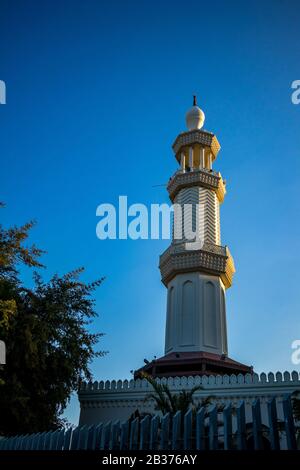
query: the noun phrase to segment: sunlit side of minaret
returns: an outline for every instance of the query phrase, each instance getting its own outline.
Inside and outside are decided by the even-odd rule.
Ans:
[[[228,356],[227,338],[225,290],[231,286],[235,269],[233,260],[227,247],[221,245],[220,224],[220,208],[226,192],[225,183],[220,173],[213,170],[212,166],[221,148],[215,135],[202,129],[205,117],[203,111],[197,106],[195,96],[193,106],[186,115],[187,131],[179,134],[172,147],[180,167],[169,181],[168,188],[169,196],[173,204],[178,204],[182,209],[180,217],[174,216],[174,233],[181,229],[182,238],[172,240],[170,247],[160,256],[160,269],[163,283],[167,288],[167,309],[165,347],[165,354],[173,352],[193,352],[200,351]],[[184,237],[185,226],[188,222],[195,230],[195,224],[202,243],[192,242]],[[189,214],[184,214],[186,207],[192,208]]]

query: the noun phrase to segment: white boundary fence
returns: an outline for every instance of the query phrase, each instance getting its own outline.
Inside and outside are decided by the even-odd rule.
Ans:
[[[246,426],[245,411],[245,403],[242,399],[238,406],[234,408],[231,403],[221,410],[215,405],[211,406],[209,410],[203,407],[196,412],[190,410],[183,416],[180,411],[173,415],[167,414],[162,417],[148,415],[143,418],[138,418],[127,420],[121,423],[120,421],[81,426],[75,429],[61,430],[3,438],[0,441],[0,450],[75,450],[79,449],[94,450],[202,450],[232,449],[241,450],[251,448],[258,450],[265,449],[280,450],[284,441],[284,448],[292,450],[297,449],[296,432],[292,409],[291,395],[286,395],[282,401],[284,421],[278,420],[275,396],[268,401],[268,411],[269,425],[267,429],[262,425],[261,416],[261,404],[259,398],[252,403],[252,424]]]

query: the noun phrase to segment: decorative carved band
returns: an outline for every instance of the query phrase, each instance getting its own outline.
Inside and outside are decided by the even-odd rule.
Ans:
[[[162,281],[166,286],[175,275],[179,273],[198,271],[220,276],[225,287],[228,288],[232,286],[232,280],[235,270],[233,259],[227,247],[222,247],[215,245],[209,247],[207,243],[203,245],[202,250],[189,250],[185,249],[184,244],[180,245],[172,245],[161,255],[159,267],[161,271]]]
[[[187,187],[198,186],[202,186],[215,191],[219,201],[221,204],[223,202],[226,192],[225,186],[222,178],[220,173],[216,173],[208,170],[202,169],[198,169],[198,170],[186,172],[184,173],[181,171],[176,172],[169,182],[167,188],[171,201],[173,202],[176,195],[182,188]]]
[[[177,155],[180,150],[183,146],[190,145],[197,143],[201,144],[205,146],[209,147],[214,157],[216,157],[220,149],[220,145],[215,135],[207,131],[196,129],[195,130],[184,132],[178,135],[172,147],[176,155]]]

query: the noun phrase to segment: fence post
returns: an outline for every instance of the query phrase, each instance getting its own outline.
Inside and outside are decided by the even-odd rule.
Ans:
[[[204,426],[205,412],[205,408],[203,407],[197,412],[196,417],[196,450],[204,450],[205,446],[205,430]]]
[[[6,450],[7,446],[8,440],[7,438],[3,438],[2,441],[1,445],[0,443],[1,449],[2,450]]]
[[[41,448],[41,441],[42,433],[38,433],[36,438],[34,450],[40,450]],[[17,445],[16,449],[18,449],[18,441],[17,444],[15,445]]]
[[[16,441],[16,437],[12,437],[10,438],[9,439],[8,446],[7,450],[14,450]]]
[[[85,425],[80,428],[79,433],[78,449],[79,449],[83,450],[87,448],[87,444],[89,427],[86,425]]]
[[[17,438],[16,447],[15,445],[15,450],[20,450],[20,448],[22,440],[22,436],[20,434]],[[42,435],[43,434],[40,434],[40,438]]]
[[[163,416],[162,421],[161,437],[160,444],[160,449],[163,450],[168,450],[169,446],[170,423],[170,413],[167,413],[167,414]]]
[[[37,450],[37,447],[39,439],[39,433],[35,433],[33,437],[33,439],[31,445],[31,450]],[[59,430],[58,432],[60,432]]]
[[[257,398],[252,405],[253,428],[254,446],[255,450],[262,450],[263,448],[262,432],[261,411],[261,407],[259,398]]]
[[[229,404],[224,408],[223,412],[224,430],[224,450],[228,450],[232,449],[232,409],[231,404]]]
[[[238,450],[245,450],[246,448],[246,434],[245,413],[245,404],[242,400],[237,408],[237,446]]]
[[[149,449],[152,450],[156,450],[158,447],[158,428],[160,420],[158,416],[154,416],[151,420],[150,433],[150,442]]]
[[[217,407],[215,404],[211,410],[210,409],[209,416],[209,449],[213,450],[217,450],[218,448],[218,425],[217,421],[218,417],[218,412]]]
[[[22,450],[26,450],[27,441],[28,435],[22,437],[24,437],[24,439],[22,439]],[[9,450],[10,442],[10,438],[7,438],[5,444],[4,448],[5,450]],[[26,440],[25,438],[26,436]]]
[[[70,450],[76,450],[78,449],[79,441],[79,432],[80,428],[78,427],[74,429],[73,430],[72,435],[72,439],[70,445]]]
[[[63,450],[66,451],[70,449],[70,443],[71,445],[73,431],[72,428],[71,428],[67,430],[64,435],[63,446]]]
[[[111,422],[109,422],[104,425],[102,435],[101,444],[100,448],[104,450],[108,450],[110,445],[111,426]]]
[[[18,437],[17,450],[21,450],[22,446],[23,439],[23,435],[19,435]],[[5,448],[5,443],[7,440],[8,439],[3,439],[2,449],[4,450]]]
[[[94,443],[94,449],[99,450],[101,446],[101,442],[103,429],[103,423],[99,423],[96,427],[96,428],[94,436],[94,440],[93,445]]]
[[[22,450],[26,450],[27,441],[28,437],[28,434],[26,434],[22,436],[21,449]],[[7,439],[6,448],[6,450],[8,445],[9,439]]]
[[[52,432],[47,432],[45,435],[44,446],[44,450],[50,450],[51,438],[51,436]],[[22,448],[24,449],[23,445]]]
[[[15,445],[15,450],[19,450],[21,440],[21,436],[17,436],[16,442]],[[40,438],[41,433],[39,436]]]
[[[37,445],[39,437],[39,433],[35,433],[33,436],[33,437],[30,448],[32,450],[36,450]],[[58,430],[57,432],[59,433],[60,431]]]
[[[60,430],[58,435],[57,442],[57,450],[62,450],[64,441],[65,430],[61,429],[63,430]]]
[[[143,418],[140,424],[140,450],[147,450],[149,446],[150,423],[150,416],[148,415]]]
[[[7,439],[6,450],[10,450],[11,449],[12,441],[12,437],[10,437]]]
[[[92,425],[88,428],[87,443],[87,448],[88,450],[92,450],[95,449],[95,439],[96,425]]]
[[[184,418],[184,450],[190,450],[192,446],[192,409],[189,409],[185,415]]]
[[[291,399],[290,395],[285,395],[282,402],[283,408],[285,427],[287,443],[288,450],[296,450],[297,448],[297,444],[296,439],[294,422],[293,415]]]
[[[139,421],[139,418],[135,418],[131,423],[130,434],[129,450],[137,450],[138,448]]]
[[[13,450],[18,450],[19,440],[19,436],[16,436],[14,442],[12,449]],[[38,435],[39,437],[39,434]]]
[[[172,428],[172,450],[176,450],[180,449],[180,442],[181,422],[181,411],[177,411],[173,417]]]
[[[120,450],[127,450],[128,448],[129,429],[129,421],[126,421],[121,424],[121,429],[120,446]]]
[[[120,442],[119,444],[120,428],[120,421],[118,420],[113,424],[112,431],[112,436],[111,449],[114,450],[119,450]]]
[[[25,450],[30,450],[33,437],[33,436],[29,434],[26,439]]]
[[[0,441],[0,450],[4,450],[5,445],[4,445],[6,441],[6,438],[1,438]]]
[[[41,434],[39,439],[38,450],[44,450],[45,448],[46,433],[44,432],[42,433]],[[19,443],[18,449],[21,449],[22,443],[22,438],[21,436]]]
[[[57,446],[59,434],[60,431],[58,430],[56,431],[54,431],[51,436],[50,445],[50,449],[52,450],[56,450],[57,448]]]
[[[280,450],[279,437],[278,426],[277,415],[276,402],[276,398],[274,397],[268,401],[268,410],[269,428],[269,432],[271,445],[271,449],[274,450]]]
[[[18,438],[19,440],[18,436],[15,436],[12,441],[11,445],[10,446],[10,450],[17,450],[18,442]]]
[[[30,434],[26,434],[23,439],[22,442],[22,450],[27,450],[29,435]],[[48,432],[47,435],[51,436],[51,432]]]

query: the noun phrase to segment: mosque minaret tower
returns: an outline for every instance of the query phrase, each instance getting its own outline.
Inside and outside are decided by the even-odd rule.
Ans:
[[[136,378],[143,371],[155,376],[243,373],[252,372],[251,368],[233,360],[228,357],[226,314],[226,290],[231,287],[235,269],[233,259],[227,246],[221,244],[220,217],[220,206],[223,202],[226,192],[226,185],[220,173],[212,169],[219,152],[220,145],[215,134],[203,129],[205,114],[197,105],[195,96],[193,105],[186,115],[187,131],[180,133],[173,144],[173,149],[179,168],[170,179],[167,188],[174,210],[173,240],[167,250],[161,255],[159,264],[162,281],[167,289],[167,301],[165,347],[165,356],[149,363],[135,373]]]
[[[145,378],[145,373],[155,378],[168,395],[176,396],[184,390],[191,391],[196,387],[195,403],[199,404],[209,396],[212,404],[226,407],[227,425],[240,426],[240,436],[247,435],[253,447],[250,423],[258,434],[261,424],[273,443],[280,437],[275,437],[276,422],[285,423],[293,411],[285,399],[300,390],[300,380],[298,371],[255,374],[252,367],[231,359],[228,354],[226,319],[226,291],[231,287],[235,269],[233,259],[228,248],[220,238],[220,207],[226,194],[225,183],[217,169],[217,157],[221,148],[215,135],[203,128],[205,116],[194,99],[193,105],[186,115],[187,130],[178,135],[173,145],[173,150],[179,167],[168,183],[167,188],[174,210],[172,242],[160,257],[159,264],[162,281],[167,291],[165,346],[164,356],[150,360],[144,358],[144,366],[134,371],[133,379],[105,381],[83,384],[79,392],[79,398],[81,406],[80,424],[89,426],[106,423],[104,430],[111,429],[111,424],[134,417],[136,422],[144,414],[143,423],[150,423],[149,416],[161,413],[155,406],[155,400],[148,400],[153,388]],[[228,409],[236,408],[236,420],[228,419]],[[280,434],[285,449],[289,427],[286,426],[286,433]],[[214,428],[217,424],[216,418],[208,434],[216,436]],[[169,427],[169,413],[161,429]],[[151,419],[151,428],[155,429],[156,417]]]

